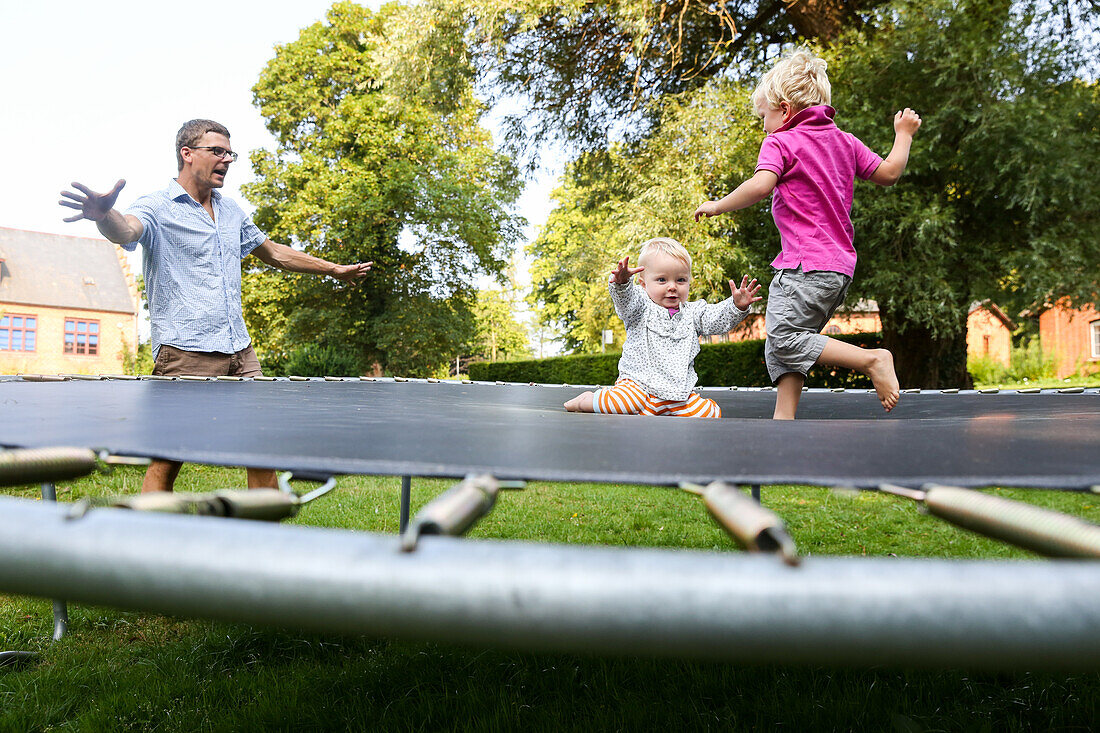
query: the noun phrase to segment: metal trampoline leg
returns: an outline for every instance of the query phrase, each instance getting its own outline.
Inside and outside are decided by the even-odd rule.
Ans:
[[[67,630],[68,621],[66,601],[62,600],[56,598],[53,602],[53,613],[54,623],[53,640],[58,641],[64,636]],[[54,484],[49,482],[45,482],[41,484],[41,492],[43,500],[56,502],[56,490]]]
[[[760,485],[751,485],[751,494],[753,499],[762,504],[761,497]]]
[[[410,515],[411,493],[411,476],[405,475],[402,478],[401,488],[399,533],[404,533],[408,526]]]

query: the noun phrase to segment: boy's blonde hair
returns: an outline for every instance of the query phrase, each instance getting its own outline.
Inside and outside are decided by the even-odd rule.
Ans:
[[[799,48],[783,58],[762,77],[753,95],[753,102],[765,101],[770,109],[778,109],[781,102],[788,102],[796,112],[809,107],[831,103],[831,85],[826,72],[828,62],[813,55],[810,51]]]
[[[638,265],[644,265],[647,259],[656,254],[665,254],[681,261],[690,269],[691,265],[691,257],[686,248],[674,239],[666,237],[659,237],[647,241],[641,245],[638,260]]]

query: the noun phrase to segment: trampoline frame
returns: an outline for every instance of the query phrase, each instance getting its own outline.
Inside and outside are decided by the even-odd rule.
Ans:
[[[677,655],[677,649],[688,655],[746,661],[869,664],[897,663],[935,666],[953,664],[994,669],[1045,668],[1095,669],[1100,661],[1100,585],[1095,562],[1065,561],[1044,565],[1048,584],[1022,583],[1028,590],[1017,595],[1006,589],[1006,565],[1009,575],[1036,575],[1027,563],[996,563],[988,561],[922,561],[904,569],[853,558],[810,558],[801,568],[785,568],[772,558],[740,558],[729,564],[729,571],[751,586],[762,613],[772,615],[776,604],[788,612],[768,635],[771,652],[750,642],[743,629],[701,618],[685,605],[663,597],[663,603],[702,636],[670,634],[678,640],[655,642],[644,640],[645,614],[631,616],[627,608],[601,597],[600,603],[612,609],[611,615],[583,629],[563,618],[564,631],[554,632],[545,628],[546,619],[535,621],[526,617],[523,602],[492,616],[520,631],[509,634],[503,646],[574,651],[599,639],[615,639],[594,647],[606,652]],[[26,553],[0,538],[0,557],[19,559],[0,564],[1,587],[10,592],[114,605],[158,611],[266,623],[301,625],[322,630],[387,633],[424,638],[446,638],[490,644],[496,643],[488,629],[464,614],[459,634],[439,633],[432,625],[403,624],[396,619],[409,611],[398,597],[388,594],[394,605],[374,606],[374,617],[360,616],[348,625],[329,616],[314,620],[292,612],[277,619],[269,614],[248,612],[236,601],[226,600],[235,594],[229,582],[222,587],[204,586],[200,595],[220,604],[216,613],[207,613],[190,602],[165,604],[135,590],[137,583],[114,584],[82,560],[77,569],[64,567],[78,546],[83,553],[90,547],[86,538],[73,545],[71,535],[85,532],[85,522],[57,523],[59,509],[41,506],[54,514],[24,517],[22,521],[37,527],[47,540]],[[240,527],[240,520],[212,520],[196,517],[117,517],[117,510],[93,510],[94,524],[114,527],[120,521],[144,528],[167,520],[175,533],[178,522],[202,522],[204,537],[213,542],[211,532],[225,531],[233,536],[280,544],[306,528],[273,527],[262,530]],[[865,613],[850,613],[845,604],[859,606],[870,597],[890,596],[897,603],[905,596],[920,604],[920,594],[900,593],[894,583],[899,577],[934,598],[938,583],[967,588],[970,598],[964,601],[954,591],[949,599],[942,596],[915,620],[912,613],[894,621],[870,619]],[[527,543],[479,543],[433,538],[421,541],[431,548],[440,543],[452,553],[466,546],[482,561],[500,550],[526,557],[528,553],[563,552],[584,569],[586,552],[593,558],[602,557],[599,548],[547,548]],[[97,536],[96,543],[105,543],[114,561],[129,563],[130,572],[145,579],[171,571],[169,567],[136,567],[120,545],[112,545],[108,538],[117,528]],[[400,528],[403,534],[409,525],[413,474],[401,473]],[[703,585],[695,590],[680,587],[679,594],[696,602],[707,601],[731,592],[728,586]],[[393,378],[289,378],[259,378],[255,381],[353,381],[438,383],[442,381]],[[328,587],[329,600],[342,606],[369,601],[347,588]],[[822,594],[821,588],[858,575],[867,570],[853,594]],[[502,558],[490,560],[509,577],[506,590],[515,598],[529,591],[516,584],[515,568]],[[54,600],[54,640],[64,636],[68,621],[65,601]],[[676,554],[665,550],[642,552],[655,563],[675,568],[664,580],[685,572],[677,563],[665,559]],[[121,379],[117,376],[22,376],[23,381]],[[1100,394],[1100,389],[1012,390],[1022,394]],[[817,590],[807,593],[800,592],[787,573],[803,573]],[[394,539],[371,539],[374,556],[387,557]],[[277,586],[303,583],[303,577],[280,578],[267,567],[265,577]],[[610,582],[595,560],[588,582],[596,584]],[[702,631],[708,628],[734,644],[715,647]],[[484,609],[485,599],[462,597],[449,602]],[[811,615],[825,616],[808,638],[800,626],[808,623]],[[440,591],[420,588],[417,609]],[[42,483],[42,496],[47,502],[56,499],[53,483]],[[994,394],[993,390],[940,390],[945,394]],[[179,524],[180,533],[172,535],[172,542],[183,543],[191,525]],[[387,582],[401,584],[402,579],[387,567],[381,571]],[[348,553],[350,538],[334,540],[338,553]],[[698,553],[700,562],[711,562],[727,553]],[[963,614],[963,623],[951,625],[942,614]],[[245,381],[234,378],[181,378],[188,381]],[[593,385],[533,385],[585,390]],[[481,590],[494,597],[503,590],[490,584]],[[592,599],[570,606],[568,613],[584,615],[579,609]],[[430,567],[416,571],[435,578],[440,568]],[[738,391],[738,388],[701,388],[700,392]],[[610,616],[630,615],[626,625],[613,621]],[[751,484],[753,497],[760,500],[761,484]],[[837,639],[843,639],[850,651],[838,653]],[[1030,605],[1028,600],[1037,592],[1049,594]],[[284,607],[277,598],[266,597],[265,604]],[[945,634],[953,639],[954,648],[941,644]],[[382,592],[383,582],[371,583],[372,592]],[[740,388],[744,391],[771,392],[772,388]],[[467,382],[463,384],[500,386],[505,383]],[[662,616],[658,609],[648,605],[646,613]],[[382,564],[397,567],[399,552],[393,552],[394,562]],[[982,631],[991,621],[996,628],[992,633]],[[66,592],[66,584],[80,588],[79,592]],[[733,648],[748,643],[749,652]],[[866,392],[835,389],[821,392]],[[874,646],[860,642],[874,637]],[[24,508],[16,507],[10,513],[20,514]],[[914,635],[914,621],[922,631]],[[752,635],[764,633],[753,626]],[[114,571],[111,577],[128,575]],[[411,556],[419,558],[420,548]],[[0,377],[1,383],[13,377]]]

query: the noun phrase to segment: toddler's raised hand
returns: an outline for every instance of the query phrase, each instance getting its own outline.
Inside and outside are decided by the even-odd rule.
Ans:
[[[629,257],[626,257],[617,263],[616,269],[611,272],[611,280],[621,285],[629,283],[632,277],[645,270],[644,266],[633,268],[629,268]]]
[[[749,280],[748,276],[743,276],[740,287],[738,287],[735,280],[730,280],[729,283],[731,290],[734,303],[740,310],[746,310],[751,304],[763,299],[758,294],[761,288],[756,279]]]

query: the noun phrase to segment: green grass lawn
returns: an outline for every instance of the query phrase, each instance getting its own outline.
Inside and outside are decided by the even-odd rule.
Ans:
[[[741,665],[677,660],[524,653],[375,638],[342,637],[176,618],[78,605],[70,606],[70,632],[59,644],[49,643],[52,621],[50,601],[0,595],[0,650],[40,650],[42,657],[27,666],[0,668],[0,731],[65,730],[517,730],[846,730],[939,731],[1092,730],[1100,716],[1100,674],[976,673],[963,670],[851,669]],[[471,531],[471,537],[566,543],[688,548],[737,552],[731,540],[711,521],[698,498],[674,489],[612,485],[532,483],[526,490],[502,494],[493,513]],[[764,487],[764,502],[783,516],[801,552],[810,555],[905,555],[944,558],[1031,558],[1029,554],[958,530],[921,512],[909,501],[873,493],[845,496],[818,487]],[[344,477],[333,492],[305,508],[293,523],[395,533],[398,527],[399,478]],[[96,475],[58,487],[60,501],[137,491],[143,470],[127,467],[109,475]],[[998,493],[1100,522],[1100,495],[1003,489]],[[242,470],[186,466],[176,487],[183,492],[241,487],[245,478]],[[414,510],[452,482],[414,480]],[[4,494],[36,499],[39,487],[0,489]]]

